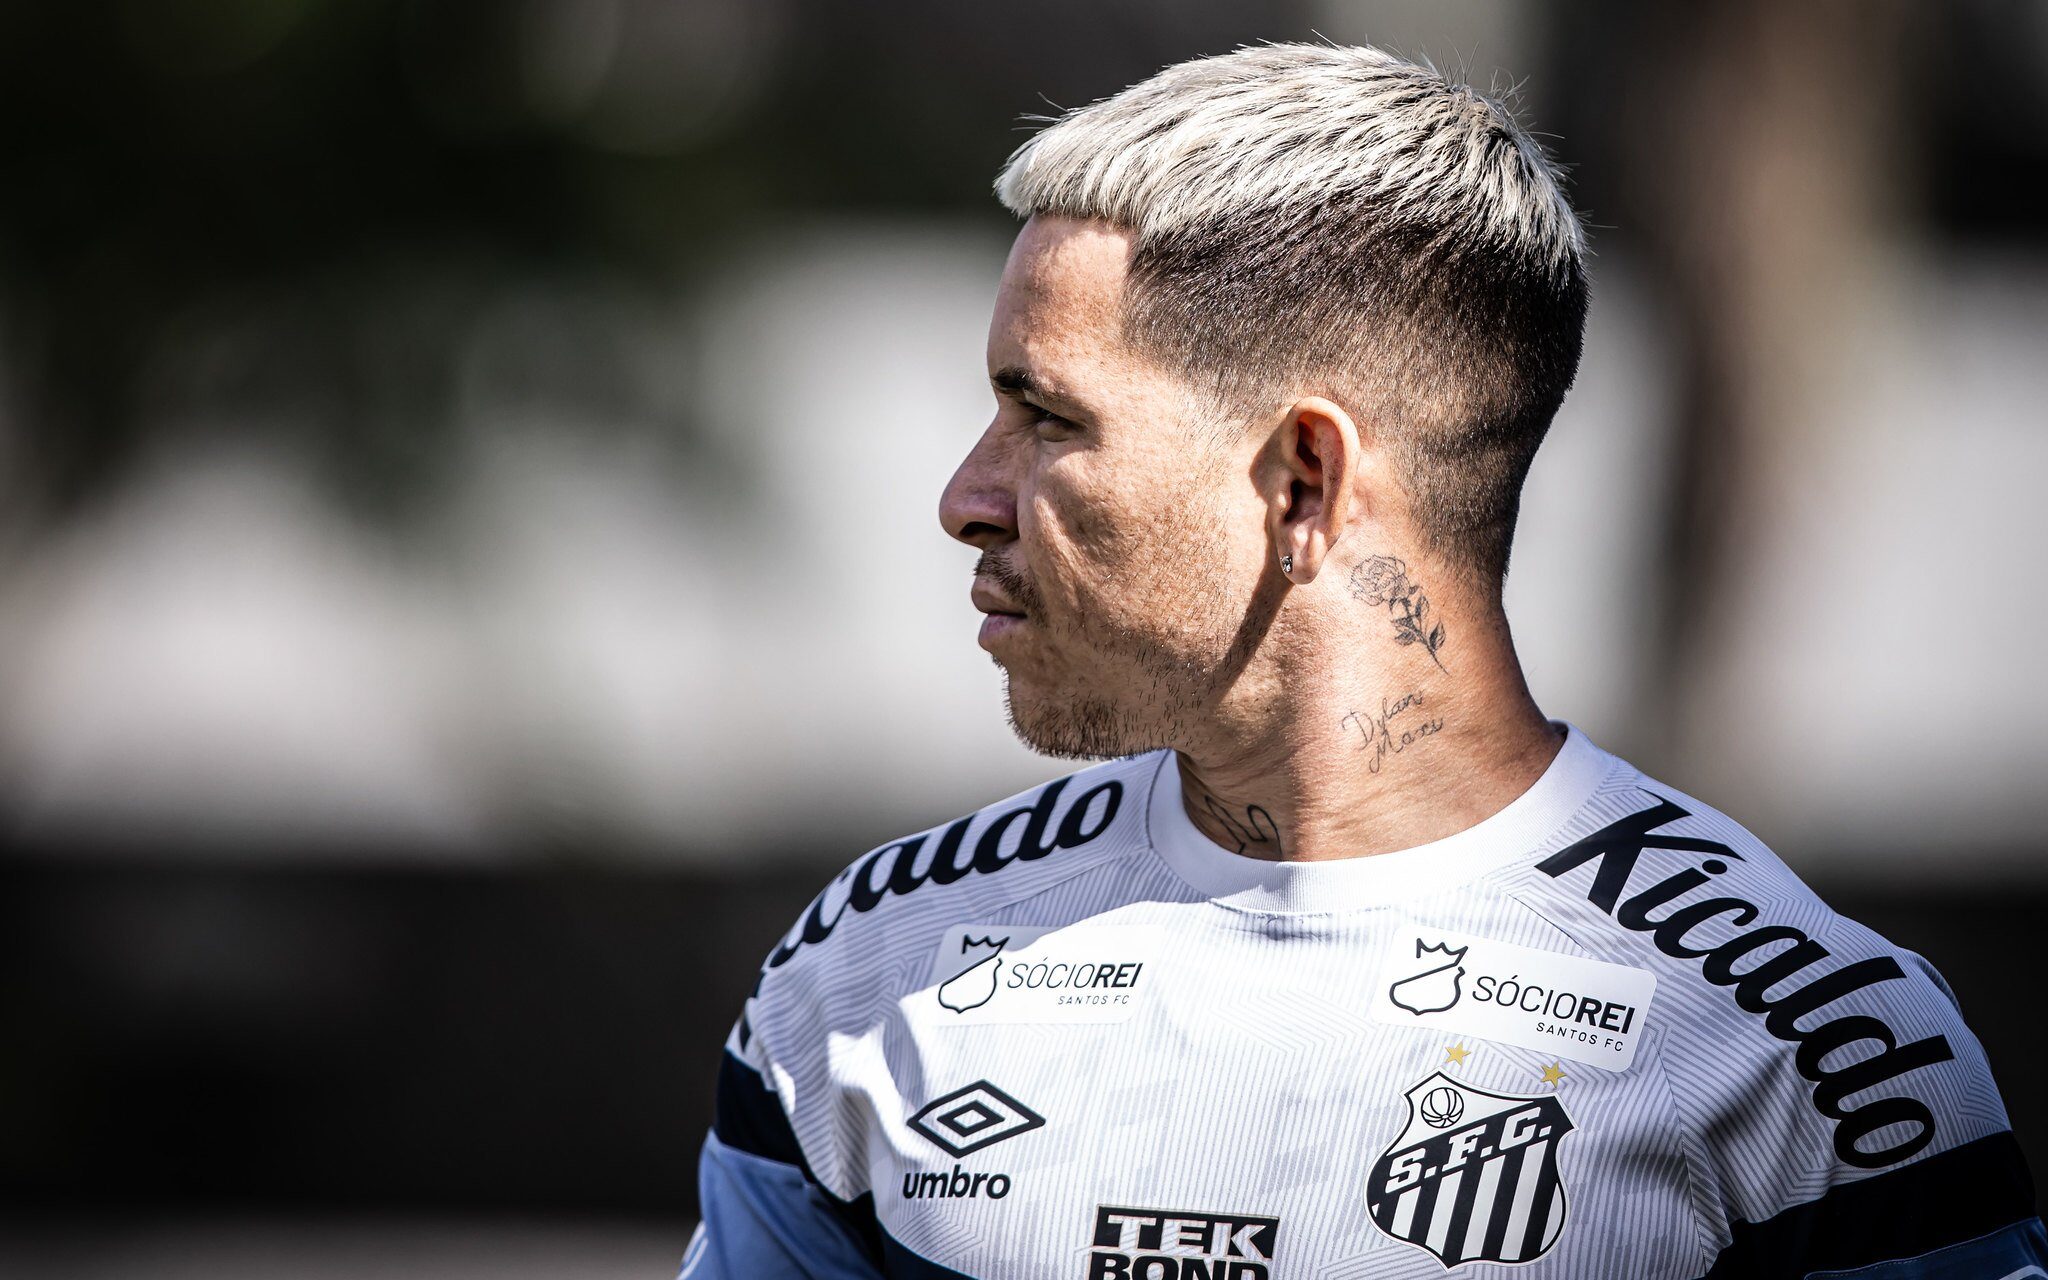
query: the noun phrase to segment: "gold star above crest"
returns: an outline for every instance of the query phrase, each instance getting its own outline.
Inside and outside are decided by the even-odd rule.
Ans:
[[[1540,1074],[1542,1081],[1555,1089],[1560,1081],[1566,1077],[1558,1063],[1554,1062],[1544,1068]]]
[[[1446,1053],[1446,1063],[1461,1065],[1470,1052],[1461,1045],[1455,1045],[1447,1048]]]

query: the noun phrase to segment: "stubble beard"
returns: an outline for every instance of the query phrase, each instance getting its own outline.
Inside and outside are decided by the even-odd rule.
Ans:
[[[1062,701],[1052,698],[1031,698],[1021,705],[1006,671],[1004,694],[1006,714],[1014,734],[1032,750],[1047,757],[1082,760],[1113,759],[1151,748],[1146,743],[1150,736],[1130,710],[1103,699],[1082,696]]]
[[[1053,758],[1103,761],[1174,745],[1184,738],[1186,726],[1199,718],[1206,703],[1207,675],[1149,660],[1147,674],[1130,679],[1115,693],[1073,689],[1049,690],[1027,687],[1021,697],[1015,677],[1005,670],[1005,709],[1012,731],[1032,750]]]
[[[1230,465],[1226,452],[1205,451],[1165,505],[1181,515],[1172,528],[1145,548],[1123,550],[1125,561],[1151,566],[1159,576],[1136,596],[1163,603],[1151,608],[1083,608],[1081,626],[1058,625],[1045,613],[1043,594],[999,556],[985,552],[977,569],[1003,586],[1067,654],[1091,654],[1107,660],[1094,671],[1054,678],[1057,684],[1018,678],[1004,666],[1004,710],[1013,732],[1032,750],[1056,758],[1102,761],[1185,743],[1243,666],[1253,636],[1231,612],[1229,583],[1214,541],[1224,521],[1224,507],[1217,495]]]
[[[1004,667],[1004,709],[1013,732],[1032,750],[1050,757],[1083,760],[1113,759],[1186,742],[1191,729],[1212,709],[1235,664],[1229,629],[1206,608],[1194,608],[1175,631],[1147,629],[1098,616],[1087,635],[1060,635],[1066,652],[1091,652],[1109,658],[1107,679],[1097,676],[1092,688],[1077,679],[1052,687],[1017,678]],[[1221,576],[1209,575],[1197,583],[1184,571],[1178,593],[1181,598],[1206,602],[1223,600]],[[1191,566],[1202,562],[1184,557],[1179,562]],[[1046,624],[1042,610],[1034,619]]]

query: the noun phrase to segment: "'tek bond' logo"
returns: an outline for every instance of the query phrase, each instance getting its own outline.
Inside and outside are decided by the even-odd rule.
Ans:
[[[1885,1082],[1954,1058],[1954,1050],[1943,1035],[1928,1036],[1902,1045],[1890,1024],[1869,1014],[1844,1014],[1804,1029],[1799,1020],[1860,989],[1906,976],[1895,958],[1869,957],[1823,972],[1815,971],[1834,954],[1796,926],[1765,924],[1711,944],[1694,940],[1693,933],[1719,916],[1741,929],[1759,918],[1760,908],[1739,896],[1708,896],[1673,905],[1743,859],[1724,843],[1707,838],[1660,833],[1656,829],[1690,815],[1687,809],[1649,792],[1658,803],[1615,822],[1535,864],[1554,879],[1593,865],[1586,899],[1626,928],[1645,933],[1669,957],[1698,961],[1707,982],[1730,988],[1736,1006],[1761,1018],[1769,1035],[1797,1047],[1795,1069],[1813,1084],[1812,1106],[1836,1123],[1833,1145],[1838,1158],[1855,1167],[1876,1169],[1907,1159],[1934,1140],[1936,1124],[1930,1108],[1918,1098],[1900,1095],[1874,1098],[1852,1109],[1844,1100]],[[1624,898],[1643,852],[1653,850],[1706,855],[1698,863]],[[1910,1127],[1906,1137],[1872,1152],[1861,1149],[1858,1141],[1894,1124]],[[1822,1065],[1840,1050],[1862,1042],[1877,1043],[1880,1051],[1830,1069]],[[1739,963],[1768,948],[1767,957],[1738,970]],[[1777,996],[1767,994],[1797,979],[1804,980]]]
[[[1109,1206],[1097,1207],[1086,1280],[1272,1280],[1279,1225],[1278,1218],[1244,1214],[1223,1214]]]

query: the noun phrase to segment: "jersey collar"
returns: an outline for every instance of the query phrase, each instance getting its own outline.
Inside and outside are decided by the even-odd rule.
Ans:
[[[1319,862],[1280,862],[1244,856],[1217,844],[1193,825],[1184,808],[1180,775],[1172,749],[1157,750],[1147,804],[1149,842],[1171,871],[1205,897],[1248,910],[1289,913],[1328,912],[1368,908],[1454,887],[1536,851],[1590,799],[1618,762],[1569,722],[1551,721],[1568,735],[1552,762],[1528,789],[1496,813],[1461,831],[1421,845],[1374,855]]]

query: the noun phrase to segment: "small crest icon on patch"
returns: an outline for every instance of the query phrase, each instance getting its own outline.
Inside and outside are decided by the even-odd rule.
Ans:
[[[937,998],[942,1007],[959,1014],[986,1004],[995,993],[1002,951],[1009,941],[1009,937],[964,937],[961,942],[962,968],[937,989]]]
[[[1463,994],[1460,980],[1466,971],[1461,964],[1469,947],[1452,948],[1446,942],[1427,946],[1419,936],[1415,941],[1416,960],[1427,966],[1420,971],[1394,982],[1389,989],[1389,999],[1394,1005],[1418,1016],[1445,1011],[1456,1005]]]
[[[1518,1263],[1534,1261],[1553,1247],[1563,1230],[1569,1207],[1557,1164],[1559,1144],[1575,1127],[1557,1096],[1519,1096],[1490,1092],[1434,1073],[1406,1091],[1410,1120],[1367,1174],[1366,1200],[1370,1217],[1379,1230],[1395,1240],[1430,1251],[1448,1268],[1475,1261]]]

